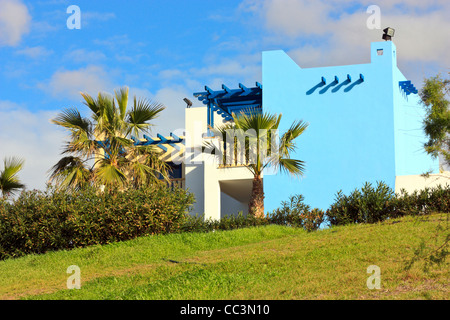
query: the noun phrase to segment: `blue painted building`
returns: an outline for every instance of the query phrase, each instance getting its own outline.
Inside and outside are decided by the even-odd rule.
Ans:
[[[263,110],[283,115],[279,132],[285,131],[295,119],[301,119],[309,123],[308,129],[297,141],[299,149],[292,157],[306,162],[306,171],[304,176],[299,179],[280,174],[264,176],[264,185],[266,197],[265,206],[266,212],[276,208],[292,194],[304,194],[306,203],[314,207],[327,209],[334,199],[336,192],[342,189],[346,194],[368,182],[384,181],[396,191],[410,182],[405,178],[418,177],[426,171],[439,172],[439,163],[424,152],[423,144],[426,140],[422,128],[424,109],[420,104],[416,89],[397,67],[397,52],[395,44],[390,41],[372,43],[370,50],[371,63],[364,64],[313,68],[301,68],[284,51],[270,51],[262,53]]]
[[[242,164],[223,164],[223,158],[204,151],[205,140],[212,142],[223,151],[232,149],[211,132],[210,127],[219,127],[232,121],[232,113],[249,112],[267,112],[282,115],[280,134],[286,131],[295,120],[302,120],[310,124],[304,134],[297,139],[298,149],[291,157],[306,162],[305,175],[300,179],[277,173],[266,171],[263,176],[266,213],[278,208],[281,202],[288,200],[290,195],[303,194],[308,205],[326,210],[333,202],[336,194],[340,189],[346,194],[368,182],[384,181],[397,192],[404,188],[409,191],[446,183],[449,179],[435,176],[430,181],[420,175],[426,172],[439,173],[439,161],[426,154],[423,145],[426,140],[422,127],[425,111],[420,101],[416,87],[406,79],[397,66],[397,51],[393,41],[371,43],[370,54],[371,63],[353,65],[313,68],[301,68],[282,50],[263,52],[262,63],[263,84],[258,83],[253,87],[247,87],[242,84],[232,90],[223,84],[221,90],[214,90],[205,85],[205,91],[193,94],[204,106],[191,108],[191,102],[185,110],[185,131],[178,136],[174,131],[168,138],[159,134],[155,137],[132,138],[136,145],[154,145],[160,152],[160,157],[172,167],[172,185],[187,189],[195,195],[194,214],[204,214],[206,219],[220,219],[226,215],[234,215],[240,212],[247,213],[252,193],[253,174]],[[101,148],[108,141],[98,141]]]

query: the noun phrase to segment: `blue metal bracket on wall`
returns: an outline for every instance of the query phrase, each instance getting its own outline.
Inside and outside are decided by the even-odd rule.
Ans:
[[[404,91],[406,95],[415,94],[419,93],[418,92],[418,91],[412,83],[408,80],[409,81],[400,81],[399,84],[400,88]]]

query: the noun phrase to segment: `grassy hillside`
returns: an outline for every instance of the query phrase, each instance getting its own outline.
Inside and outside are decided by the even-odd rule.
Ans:
[[[420,219],[409,217],[371,225],[355,225],[340,227],[308,233],[302,230],[278,226],[272,226],[208,233],[192,233],[145,237],[125,242],[68,251],[54,252],[38,256],[30,256],[0,262],[0,299],[6,299],[449,299],[449,267],[448,263],[429,272],[424,271],[420,262],[407,271],[403,269],[423,239],[431,246],[437,225],[447,223],[446,216],[436,214]],[[81,290],[68,290],[66,286],[68,276],[66,268],[75,264],[81,268]],[[378,265],[381,270],[381,289],[368,290],[367,283],[369,265]]]

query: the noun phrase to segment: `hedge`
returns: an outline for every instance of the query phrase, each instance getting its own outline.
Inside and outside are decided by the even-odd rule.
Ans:
[[[24,191],[12,204],[5,201],[0,201],[0,260],[11,257],[16,257],[32,253],[44,253],[48,251],[81,247],[98,244],[104,244],[131,239],[139,236],[155,234],[162,234],[179,231],[184,222],[194,200],[193,195],[179,188],[170,188],[163,186],[155,186],[123,192],[111,190],[100,193],[94,187],[70,193],[49,189],[45,191]]]
[[[366,182],[361,189],[356,189],[348,195],[344,195],[341,189],[336,195],[335,201],[326,212],[326,216],[330,225],[343,225],[353,223],[376,223],[391,218],[401,217],[407,215],[416,215],[437,212],[450,213],[450,186],[443,187],[439,186],[432,188],[426,188],[409,194],[404,190],[397,194],[387,185],[383,182],[377,182],[376,188],[371,184]]]

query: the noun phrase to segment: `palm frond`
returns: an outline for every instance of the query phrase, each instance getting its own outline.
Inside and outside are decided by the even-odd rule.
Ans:
[[[49,120],[53,123],[68,129],[73,133],[77,133],[78,132],[83,131],[89,134],[91,133],[92,123],[87,119],[82,117],[79,111],[75,108],[66,108],[55,117],[56,118]]]
[[[24,160],[13,157],[4,159],[4,169],[0,173],[0,190],[3,196],[5,196],[9,194],[13,194],[20,189],[24,188],[26,186],[21,183],[17,175],[20,170],[22,170],[24,164]]]
[[[126,120],[127,124],[128,122],[129,134],[131,133],[138,137],[140,133],[148,132],[151,125],[149,122],[157,118],[160,114],[165,108],[162,104],[158,103],[152,102],[146,99],[139,99],[139,100],[134,97],[134,104],[132,108],[129,112]]]
[[[50,179],[64,187],[81,186],[83,181],[89,183],[112,185],[123,187],[128,187],[135,183],[157,181],[161,179],[168,179],[168,165],[163,161],[159,159],[159,153],[151,146],[135,146],[129,134],[133,133],[138,137],[143,133],[148,132],[151,125],[150,121],[156,118],[165,109],[163,105],[134,97],[134,103],[132,109],[127,111],[129,90],[126,86],[114,91],[114,95],[99,93],[95,99],[86,93],[82,93],[84,103],[92,112],[91,120],[84,119],[75,108],[65,110],[52,122],[67,128],[70,132],[69,140],[65,145],[63,153],[65,157],[58,162],[51,170]],[[96,161],[92,168],[88,168],[85,163],[94,156]]]
[[[281,115],[272,114],[253,111],[248,112],[242,112],[239,114],[232,114],[234,122],[237,128],[244,130],[244,131],[252,129],[257,131],[262,130],[266,130],[277,129],[281,118]]]
[[[296,139],[308,128],[309,124],[304,122],[300,120],[293,123],[290,127],[282,136],[280,140],[280,146],[279,153],[283,156],[287,156],[296,149],[295,140]]]
[[[135,146],[130,154],[130,162],[129,166],[130,170],[130,175],[134,180],[139,179],[139,172],[144,172],[148,176],[144,179],[147,183],[152,182],[156,182],[160,180],[164,180],[168,182],[170,179],[169,175],[170,167],[165,161],[161,160],[155,146],[148,145],[150,146]],[[135,168],[139,169],[136,172]]]
[[[96,140],[90,138],[89,134],[83,131],[81,131],[71,135],[71,140],[67,141],[64,148],[62,154],[73,154],[78,156],[91,157],[98,151],[98,144]]]
[[[239,159],[246,158],[242,163],[241,159],[239,164],[244,164],[255,176],[259,176],[267,166],[273,166],[282,171],[294,175],[302,175],[304,171],[304,163],[299,160],[291,159],[292,152],[296,150],[295,139],[299,137],[307,129],[308,124],[302,121],[295,121],[281,137],[277,134],[281,120],[281,115],[251,111],[238,114],[232,114],[234,121],[215,128],[210,128],[215,137],[219,137],[219,141],[224,149],[225,145],[228,151],[223,153],[223,163],[234,163]],[[216,142],[208,141],[204,142],[204,146],[210,154],[212,149],[217,149]]]
[[[108,94],[99,92],[97,98],[97,103],[99,107],[99,117],[97,120],[97,127],[98,131],[97,134],[102,133],[105,131],[109,131],[109,132],[113,131],[111,127],[114,124],[116,116],[116,109],[113,97]]]
[[[129,88],[127,87],[123,87],[115,91],[115,96],[118,103],[118,108],[120,113],[120,117],[122,121],[125,120],[128,102]]]
[[[99,165],[94,169],[95,176],[98,183],[109,186],[113,185],[121,187],[125,185],[127,178],[124,172],[114,165],[109,161],[105,161],[103,160],[99,161]]]
[[[305,162],[300,160],[294,159],[284,158],[280,158],[278,164],[278,168],[279,168],[281,172],[288,173],[289,175],[298,177],[303,175],[305,170]]]
[[[90,169],[86,166],[84,161],[80,158],[72,156],[66,156],[59,160],[58,163],[53,166],[49,172],[50,176],[49,181],[57,184],[59,188],[70,189],[76,190],[90,183],[92,179],[92,173]]]
[[[93,112],[93,119],[96,121],[100,115],[100,107],[97,102],[93,97],[86,93],[80,93],[84,99],[86,101],[82,102]]]

